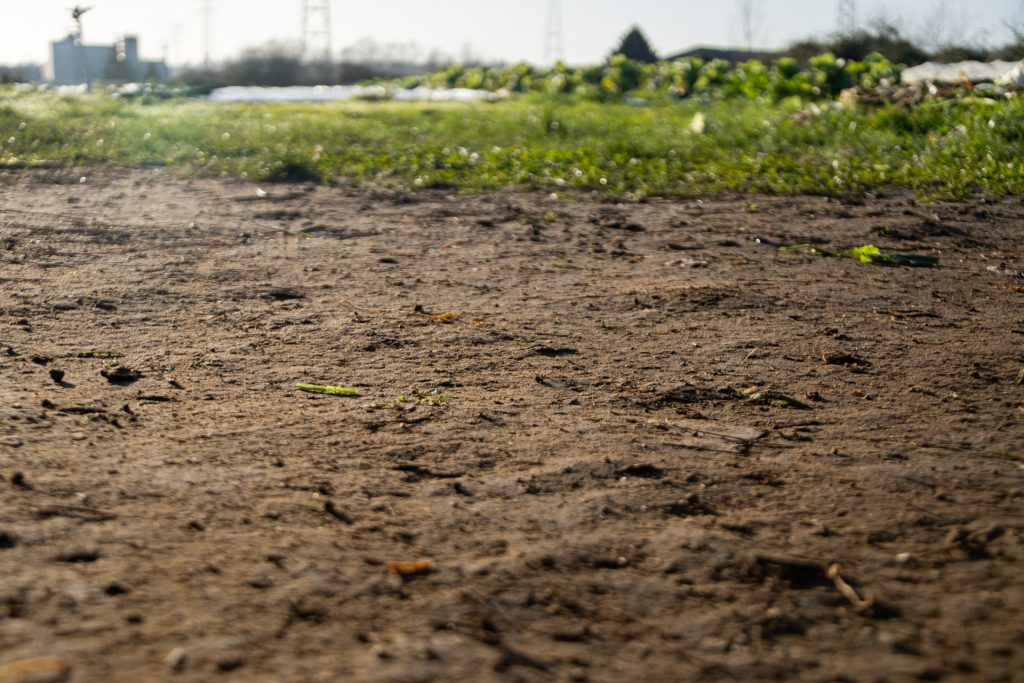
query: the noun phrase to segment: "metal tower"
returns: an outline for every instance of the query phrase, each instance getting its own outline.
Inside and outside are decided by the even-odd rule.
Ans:
[[[213,37],[212,36],[212,9],[211,0],[202,0],[201,12],[203,16],[203,38],[204,60],[204,68],[209,69],[211,60],[212,46]]]
[[[752,51],[762,17],[761,0],[737,0],[737,8],[739,15],[739,20],[740,28],[743,38],[743,44],[748,51]]]
[[[303,56],[306,60],[315,61],[330,62],[332,58],[332,45],[330,11],[330,0],[304,0],[302,26],[302,44]]]
[[[76,6],[70,10],[72,18],[76,25],[76,35],[74,43],[77,49],[77,57],[82,75],[88,91],[92,92],[91,81],[91,77],[88,67],[88,61],[85,55],[85,51],[82,22],[82,16],[91,10],[91,7]]]
[[[561,4],[560,0],[547,0],[547,11],[544,42],[544,58],[546,62],[551,63],[564,60],[564,37]]]
[[[858,21],[857,0],[839,0],[837,12],[837,31],[839,35],[846,36],[854,34],[858,29]]]
[[[82,16],[94,8],[90,7],[76,6],[70,10],[72,18],[76,25],[76,39],[78,44],[83,44],[83,39]]]

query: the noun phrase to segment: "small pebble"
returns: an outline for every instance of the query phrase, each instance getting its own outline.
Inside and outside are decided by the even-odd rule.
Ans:
[[[111,384],[122,385],[126,385],[134,383],[143,377],[143,373],[137,370],[122,366],[120,366],[111,371],[105,370],[101,370],[100,374]]]
[[[176,673],[184,670],[187,665],[188,656],[185,649],[179,647],[170,651],[164,659],[164,661],[171,670],[171,671]]]
[[[896,562],[900,564],[905,564],[909,562],[912,558],[911,553],[903,552],[905,553],[900,553],[895,556]]]
[[[217,668],[219,672],[226,673],[237,670],[245,665],[245,660],[240,657],[234,656],[228,656],[217,661]]]

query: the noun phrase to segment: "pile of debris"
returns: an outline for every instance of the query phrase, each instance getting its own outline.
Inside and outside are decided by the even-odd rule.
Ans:
[[[866,88],[860,86],[843,91],[838,98],[838,104],[849,109],[858,105],[881,106],[892,104],[910,107],[929,99],[957,99],[966,97],[1009,98],[1024,89],[1024,62],[997,62],[988,63],[978,62],[964,62],[949,64],[929,62],[904,70],[899,84]]]

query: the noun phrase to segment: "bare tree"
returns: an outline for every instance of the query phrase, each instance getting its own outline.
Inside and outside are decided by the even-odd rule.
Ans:
[[[1015,15],[1003,23],[1011,34],[1015,42],[1019,44],[1024,44],[1024,0],[1020,0],[1018,8]]]
[[[748,51],[752,50],[754,43],[759,37],[762,23],[764,16],[762,9],[762,0],[737,0],[737,10],[739,18],[739,24],[742,35],[744,45]]]
[[[928,14],[922,19],[917,37],[922,46],[930,52],[937,52],[954,45],[966,44],[974,42],[968,32],[972,22],[965,9],[961,5],[958,9],[948,0],[935,0],[932,4]]]

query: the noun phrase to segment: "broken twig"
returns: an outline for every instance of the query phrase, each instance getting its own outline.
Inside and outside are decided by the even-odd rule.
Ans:
[[[857,612],[864,613],[869,611],[874,605],[874,598],[869,595],[862,599],[858,594],[840,575],[841,565],[837,564],[832,564],[827,571],[827,576],[834,584],[837,589],[853,606]]]

